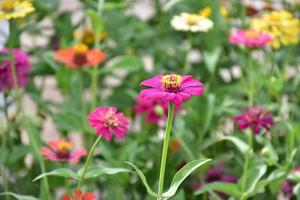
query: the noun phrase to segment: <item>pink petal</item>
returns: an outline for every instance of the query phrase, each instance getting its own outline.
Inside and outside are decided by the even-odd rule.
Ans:
[[[158,76],[153,77],[146,80],[142,81],[140,85],[145,86],[153,87],[156,88],[160,88],[161,86],[161,79],[162,75],[158,75]]]

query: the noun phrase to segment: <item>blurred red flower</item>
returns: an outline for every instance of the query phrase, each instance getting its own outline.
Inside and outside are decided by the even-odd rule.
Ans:
[[[94,200],[96,199],[96,195],[92,193],[86,192],[87,193],[83,193],[79,190],[81,189],[76,189],[73,193],[72,195],[64,195],[62,198],[62,200]]]

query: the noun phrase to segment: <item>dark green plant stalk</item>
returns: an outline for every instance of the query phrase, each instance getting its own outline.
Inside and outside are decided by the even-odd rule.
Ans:
[[[169,104],[168,115],[166,126],[165,135],[163,146],[163,150],[162,154],[160,172],[159,181],[158,192],[158,196],[157,200],[161,200],[162,199],[161,195],[162,196],[164,184],[164,180],[167,157],[170,135],[172,127],[173,118],[174,114],[174,105],[171,101]]]
[[[96,147],[100,141],[102,137],[100,136],[98,136],[95,142],[91,148],[88,155],[87,159],[84,165],[83,171],[77,186],[77,188],[80,188],[84,180],[88,167],[89,166],[91,161],[93,157],[94,152]]]
[[[38,159],[42,173],[46,173],[46,169],[44,161],[40,153],[38,143],[36,139],[36,131],[33,127],[33,125],[31,121],[30,120],[32,119],[29,119],[25,121],[26,128],[28,135],[30,139],[30,142],[32,146],[34,152]],[[48,179],[49,178],[45,177],[43,179],[44,189],[45,187],[46,199],[44,200],[51,200]]]
[[[243,193],[242,197],[241,195],[241,200],[245,200],[247,199],[246,188],[248,172],[249,166],[253,151],[253,134],[254,134],[251,130],[248,135],[248,150],[245,155],[245,159],[243,171],[242,183],[241,184],[241,189]]]

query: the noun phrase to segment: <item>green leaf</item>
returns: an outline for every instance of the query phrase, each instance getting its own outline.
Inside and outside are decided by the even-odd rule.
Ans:
[[[136,170],[136,171],[140,177],[143,183],[146,188],[149,195],[154,197],[156,198],[158,196],[157,193],[156,193],[150,188],[148,184],[145,176],[144,175],[134,164],[127,161],[124,162],[129,165]]]
[[[61,64],[60,66],[56,61],[55,63],[54,57],[54,53],[50,51],[47,51],[43,53],[42,52],[41,56],[44,61],[55,71],[57,71],[61,68]]]
[[[174,195],[181,184],[191,173],[197,169],[212,160],[210,159],[198,159],[200,160],[195,160],[190,162],[187,164],[180,170],[176,173],[171,183],[171,185],[167,192],[163,193],[162,197],[165,199],[167,199],[173,196]]]
[[[35,197],[25,195],[21,195],[10,192],[3,192],[5,193],[1,193],[0,196],[3,196],[7,195],[12,196],[16,199],[19,200],[39,200]]]
[[[256,187],[258,182],[261,178],[266,172],[267,168],[266,165],[258,165],[253,167],[252,167],[247,174],[246,192],[247,196],[248,195],[254,191]],[[242,176],[242,178],[241,181],[243,178]]]
[[[163,8],[165,12],[166,11],[167,11],[177,4],[183,1],[184,0],[171,0],[169,1],[165,4]]]
[[[130,172],[130,170],[123,168],[114,168],[106,167],[98,165],[99,166],[90,166],[87,170],[85,177],[86,179],[90,178],[94,178],[99,176],[102,175],[111,175],[120,173],[129,172]],[[81,177],[83,170],[83,168],[77,172],[77,174],[80,178]]]
[[[208,71],[212,74],[214,74],[216,69],[217,64],[222,52],[222,50],[219,46],[218,48],[215,48],[211,51],[205,51],[203,55],[204,61],[207,67]]]
[[[108,68],[108,71],[111,71],[115,69],[124,69],[129,71],[127,72],[133,72],[139,70],[143,68],[143,64],[142,60],[138,57],[133,55],[123,55],[125,56],[120,56],[116,57],[108,62],[110,63],[105,66]]]
[[[248,145],[240,139],[236,137],[232,136],[223,136],[222,140],[226,140],[232,142],[238,149],[242,154],[245,154],[248,150]]]
[[[212,182],[214,183],[205,184],[193,194],[198,195],[199,195],[203,193],[211,191],[215,191],[222,192],[231,196],[239,197],[243,194],[242,193],[239,189],[238,185],[237,184],[221,182]]]
[[[63,168],[58,168],[60,169],[56,169],[50,172],[45,173],[41,174],[32,181],[35,182],[35,181],[47,176],[53,176],[62,177],[71,178],[77,180],[81,179],[80,178],[76,173],[69,169]]]
[[[104,26],[102,20],[101,20],[99,15],[93,10],[88,10],[87,13],[88,16],[90,17],[94,32],[97,34],[99,34],[104,31]]]

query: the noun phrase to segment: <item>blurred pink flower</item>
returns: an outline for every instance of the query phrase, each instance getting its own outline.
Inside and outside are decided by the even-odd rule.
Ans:
[[[250,108],[243,114],[238,115],[234,117],[234,123],[238,124],[237,125],[237,128],[239,131],[247,129],[249,127],[251,127],[253,132],[255,135],[259,133],[262,127],[264,130],[269,131],[271,126],[275,123],[274,122],[271,116],[272,114],[271,112],[266,110],[262,108],[257,107],[253,107],[251,108]]]
[[[231,44],[244,46],[248,48],[258,48],[266,46],[272,39],[271,35],[270,35],[266,33],[254,30],[249,30],[235,29],[231,34],[229,38],[229,41]]]
[[[295,184],[288,181],[285,181],[281,187],[281,191],[289,198],[290,198],[294,195],[293,192],[293,191]]]
[[[166,119],[168,112],[168,101],[167,101],[164,99],[147,99],[143,97],[139,96],[138,96],[136,100],[135,112],[139,115],[145,113],[146,115],[146,122],[148,123],[152,123],[156,124],[161,120],[162,120]]]
[[[101,135],[107,140],[111,140],[112,134],[113,134],[120,139],[124,139],[125,137],[124,133],[128,130],[129,122],[124,116],[124,114],[116,111],[118,110],[114,107],[97,107],[99,108],[95,108],[88,116],[88,119],[91,126],[96,129],[96,135]]]
[[[85,156],[87,155],[87,151],[83,148],[77,151],[71,152],[71,150],[73,146],[71,142],[64,139],[58,139],[60,140],[50,141],[48,142],[48,146],[51,148],[43,147],[40,149],[41,153],[45,159],[51,160],[54,161],[65,162],[78,163],[81,157]]]
[[[27,84],[28,77],[31,71],[31,66],[28,55],[24,52],[18,49],[14,49],[12,52],[14,57],[14,64],[15,68],[18,87],[23,87]],[[5,48],[0,51],[0,91],[5,91],[14,88],[14,85],[13,74],[11,69],[10,50],[6,48]]]
[[[205,90],[203,84],[195,79],[190,75],[183,75],[183,76],[175,74],[169,74],[167,75],[158,75],[143,81],[140,85],[150,87],[141,91],[140,96],[149,99],[163,99],[169,101],[173,101],[175,105],[181,105],[183,101],[187,100],[193,95],[198,96],[203,94]]]
[[[231,175],[224,172],[224,163],[220,162],[222,163],[219,163],[212,168],[208,170],[205,176],[204,182],[207,183],[218,182],[235,183],[237,182],[237,178],[236,177]],[[197,190],[201,188],[203,186],[199,183],[194,183],[192,187],[193,187],[194,190]],[[218,193],[220,197],[225,198],[226,196],[225,194],[221,192],[216,192]]]

